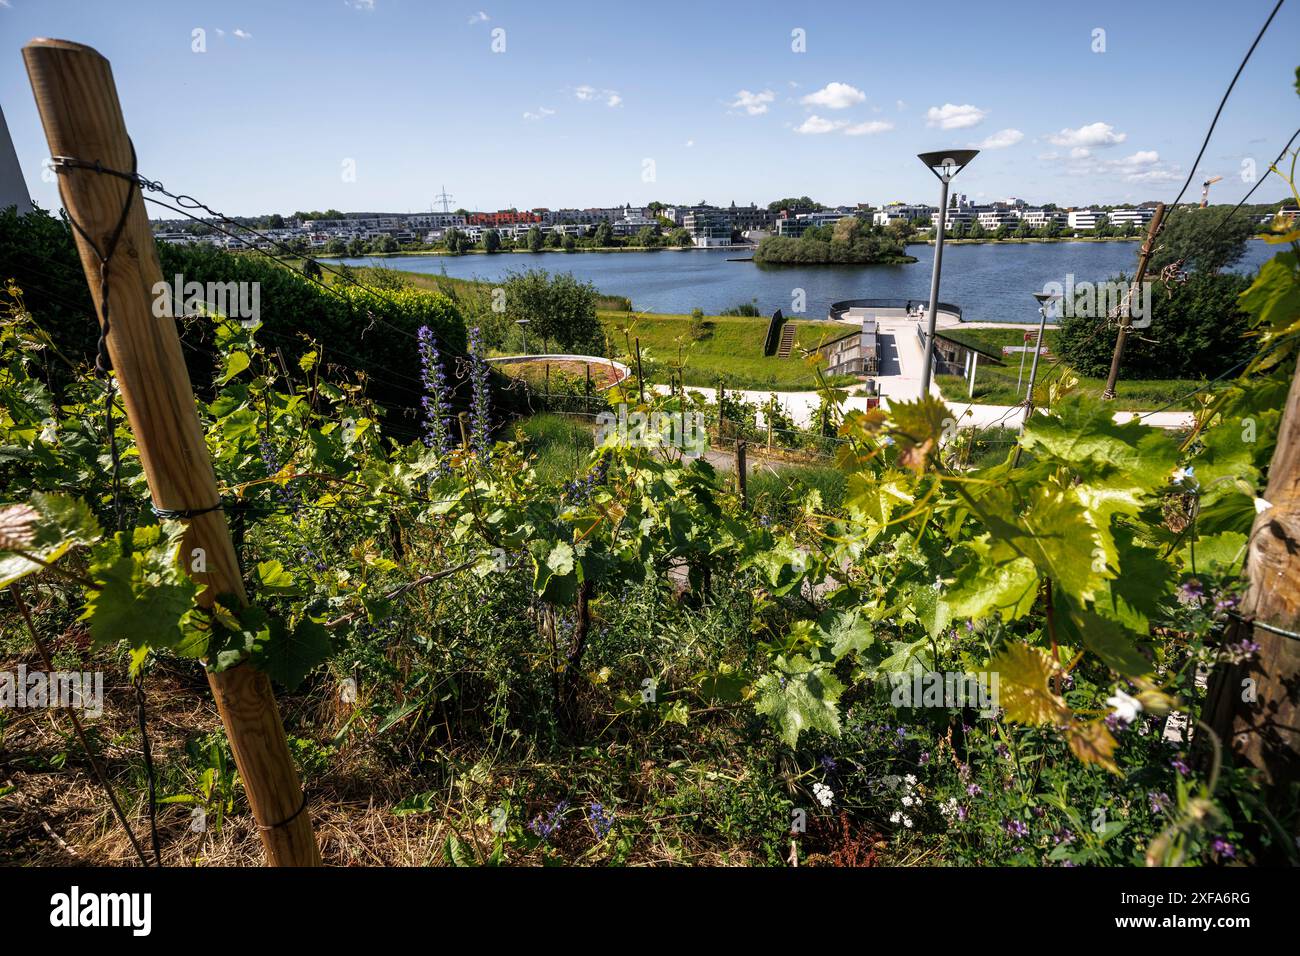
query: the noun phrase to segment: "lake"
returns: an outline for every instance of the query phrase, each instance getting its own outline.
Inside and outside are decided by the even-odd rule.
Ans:
[[[577,279],[591,282],[603,293],[628,297],[637,310],[684,315],[699,307],[708,315],[753,300],[765,316],[780,308],[791,316],[797,290],[803,290],[806,318],[826,319],[832,302],[853,298],[928,298],[934,246],[913,244],[908,251],[920,261],[905,265],[760,267],[751,262],[726,261],[750,253],[737,250],[672,250],[602,253],[503,253],[491,255],[419,256],[325,260],[363,266],[380,265],[408,271],[498,282],[509,272],[537,267],[553,272],[571,272]],[[1134,272],[1140,242],[996,243],[945,245],[939,300],[961,306],[965,321],[1037,322],[1037,308],[1031,294],[1050,282],[1065,284],[1067,274],[1073,274],[1075,282],[1103,280],[1122,272]],[[1234,271],[1252,273],[1277,250],[1255,239]]]

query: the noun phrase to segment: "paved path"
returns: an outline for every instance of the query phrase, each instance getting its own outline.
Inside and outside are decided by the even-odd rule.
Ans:
[[[919,395],[924,352],[917,334],[917,319],[882,319],[877,326],[881,352],[881,373],[876,379],[885,407],[891,400],[913,400]],[[1023,407],[980,404],[946,400],[961,427],[974,426],[981,429],[999,426],[1019,428],[1024,415]],[[810,426],[821,399],[820,393],[813,391],[776,393],[778,403],[789,417],[802,427]],[[1191,412],[1164,411],[1149,413],[1122,411],[1115,413],[1115,420],[1121,423],[1140,416],[1145,424],[1168,429],[1190,428],[1195,419]],[[761,410],[772,394],[766,390],[729,390],[760,407],[759,422],[765,421]],[[963,323],[963,327],[1037,328],[1036,325],[1001,323]],[[866,410],[867,397],[854,394],[844,403],[847,409]],[[713,401],[716,389],[687,386],[687,390]],[[942,398],[938,385],[932,381],[930,392],[936,397]],[[656,385],[655,390],[661,394],[668,394],[668,386]]]

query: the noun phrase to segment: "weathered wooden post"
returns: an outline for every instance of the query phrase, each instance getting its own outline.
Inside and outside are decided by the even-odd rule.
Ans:
[[[1227,644],[1248,638],[1260,647],[1253,662],[1217,668],[1209,686],[1204,719],[1239,757],[1262,769],[1270,784],[1300,781],[1300,640],[1295,636],[1300,630],[1300,366],[1298,362],[1283,413],[1264,498],[1269,506],[1256,517],[1251,533],[1247,559],[1248,587],[1240,605],[1241,618],[1223,638]]]
[[[1166,206],[1162,203],[1158,203],[1152,217],[1145,242],[1140,250],[1138,266],[1119,320],[1119,327],[1110,370],[1102,395],[1104,399],[1114,399],[1121,363],[1128,333],[1131,326],[1132,301],[1141,294],[1141,286],[1144,281],[1149,262],[1155,248],[1155,241],[1162,227]]]
[[[208,606],[221,594],[248,603],[224,513],[217,506],[220,501],[174,319],[153,317],[154,287],[163,277],[139,186],[118,176],[78,165],[83,162],[126,173],[132,172],[133,156],[109,62],[92,48],[60,39],[35,39],[22,51],[51,154],[80,162],[59,167],[60,196],[69,215],[87,235],[73,231],[97,311],[101,301],[101,262],[95,245],[102,250],[126,213],[108,273],[109,329],[106,344],[155,507],[178,512],[204,512],[191,516],[182,554],[202,548],[207,570],[193,576],[206,586],[198,599]],[[246,663],[207,676],[271,865],[320,865],[319,851],[268,676]]]
[[[741,501],[742,510],[748,511],[747,478],[747,442],[742,439],[736,442],[736,463],[738,478],[738,485]]]

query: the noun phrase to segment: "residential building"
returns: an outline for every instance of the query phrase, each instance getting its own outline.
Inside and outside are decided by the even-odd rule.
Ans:
[[[1113,209],[1107,214],[1109,223],[1113,226],[1120,227],[1130,225],[1141,228],[1147,227],[1154,215],[1154,209],[1150,207],[1138,207],[1129,209]]]
[[[731,243],[732,224],[722,211],[717,209],[702,209],[685,212],[681,225],[690,233],[694,245],[699,248],[729,247]]]
[[[1092,231],[1107,221],[1107,215],[1102,211],[1090,209],[1079,209],[1068,211],[1068,224],[1070,228],[1082,231]]]

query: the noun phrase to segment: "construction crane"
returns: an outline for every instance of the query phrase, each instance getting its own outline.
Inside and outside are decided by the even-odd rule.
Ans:
[[[1204,181],[1202,185],[1203,187],[1200,208],[1206,208],[1208,201],[1208,192],[1211,185],[1223,179],[1223,176],[1214,176]]]

